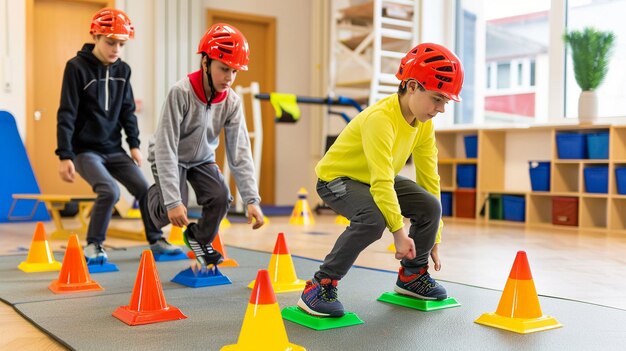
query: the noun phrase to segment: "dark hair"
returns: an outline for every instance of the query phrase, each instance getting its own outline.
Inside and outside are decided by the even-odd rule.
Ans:
[[[398,87],[397,93],[399,96],[403,96],[406,92],[407,91],[407,87],[409,80],[405,80],[400,83]],[[418,89],[422,92],[423,92],[426,90],[422,85],[422,84],[416,81]]]

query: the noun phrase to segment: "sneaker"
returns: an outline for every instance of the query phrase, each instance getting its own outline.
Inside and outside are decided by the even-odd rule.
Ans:
[[[159,238],[155,243],[150,245],[150,248],[153,254],[168,255],[178,255],[183,253],[182,249],[170,243],[164,238]]]
[[[308,280],[304,290],[297,304],[301,308],[308,313],[315,316],[328,317],[340,317],[344,315],[344,309],[342,304],[337,298],[337,288],[338,280],[333,280],[326,278],[319,281],[315,278]]]
[[[428,266],[421,268],[419,273],[416,273],[406,276],[404,267],[400,268],[397,281],[394,287],[394,291],[400,294],[415,297],[426,300],[443,300],[447,298],[447,294],[446,289],[434,280],[427,271]]]
[[[102,264],[106,263],[108,258],[106,253],[104,249],[101,244],[95,243],[89,243],[84,249],[84,254],[88,265],[89,264]]]
[[[183,234],[183,238],[187,247],[191,249],[195,253],[196,259],[202,266],[217,265],[224,261],[222,254],[213,248],[210,244],[206,245],[202,244],[196,240],[192,230],[196,227],[196,223],[190,223],[187,227]]]

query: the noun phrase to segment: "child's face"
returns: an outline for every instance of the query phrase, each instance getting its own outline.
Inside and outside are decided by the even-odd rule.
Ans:
[[[445,112],[445,106],[450,100],[440,93],[433,91],[425,90],[423,91],[419,89],[416,81],[410,81],[408,86],[409,102],[409,108],[414,117],[421,122],[426,122],[434,117],[439,113]]]
[[[234,69],[222,62],[217,60],[212,60],[210,66],[211,72],[211,76],[213,81],[213,85],[217,92],[220,93],[230,88],[234,81],[236,77],[238,70]]]
[[[102,35],[95,36],[95,43],[94,54],[102,63],[106,65],[111,64],[117,61],[121,54],[126,41],[106,37]]]

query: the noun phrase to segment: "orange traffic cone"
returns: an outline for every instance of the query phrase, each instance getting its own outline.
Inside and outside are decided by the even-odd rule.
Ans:
[[[502,329],[524,334],[561,327],[562,326],[555,318],[543,315],[540,306],[537,294],[525,251],[518,251],[508,279],[505,286],[497,309],[495,313],[486,313],[480,316],[475,322],[481,324]]]
[[[286,331],[281,315],[280,309],[270,282],[269,273],[265,270],[259,270],[257,276],[244,318],[240,333],[236,344],[228,345],[221,348],[221,350],[306,350],[304,347],[290,343]]]
[[[38,272],[57,271],[61,269],[61,263],[55,260],[47,240],[43,222],[37,222],[35,232],[34,232],[29,251],[26,261],[21,262],[18,266],[19,269],[25,272]]]
[[[168,239],[168,240],[171,244],[176,245],[184,246],[185,244],[183,237],[183,228],[173,225],[172,225]]]
[[[293,262],[286,243],[283,233],[279,233],[277,239],[274,250],[269,263],[268,269],[274,291],[278,293],[297,291],[303,290],[306,283],[306,281],[297,278]],[[248,285],[249,289],[256,285],[254,280]]]
[[[58,279],[54,281],[49,285],[49,289],[55,293],[69,293],[76,292],[99,291],[105,290],[95,281],[91,280],[82,248],[79,243],[78,235],[72,234],[69,238],[61,270]]]
[[[308,203],[307,198],[308,193],[305,188],[301,188],[298,192],[298,200],[294,208],[290,219],[288,224],[301,225],[314,225],[314,220],[310,207]]]
[[[112,315],[127,324],[132,326],[187,318],[178,308],[167,304],[165,298],[153,255],[151,250],[145,250],[142,255],[131,298],[128,306],[120,306],[114,311]]]
[[[225,247],[222,245],[220,232],[218,232],[212,244],[213,248],[222,254],[224,258],[224,261],[217,266],[226,267],[238,267],[239,265],[236,260],[233,259],[228,257]]]

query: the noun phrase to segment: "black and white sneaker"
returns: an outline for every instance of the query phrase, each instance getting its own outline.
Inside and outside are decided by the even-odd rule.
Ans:
[[[196,240],[194,233],[198,228],[196,223],[190,223],[187,227],[183,234],[183,238],[186,245],[189,248],[194,252],[197,261],[203,266],[218,265],[224,261],[223,255],[212,247],[210,244],[206,245],[202,244]]]
[[[84,249],[83,251],[87,264],[101,264],[101,265],[106,263],[108,259],[107,255],[104,249],[101,244],[97,243],[89,243]]]

